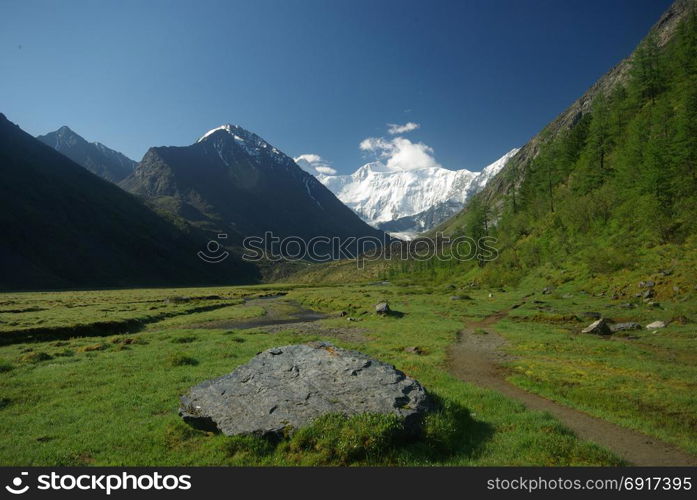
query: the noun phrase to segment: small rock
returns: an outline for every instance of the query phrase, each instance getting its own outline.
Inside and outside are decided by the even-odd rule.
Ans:
[[[655,286],[655,282],[651,280],[646,280],[648,281],[643,281],[639,282],[638,286],[641,288],[651,288]]]
[[[349,314],[345,311],[341,311],[339,314],[339,317],[344,317],[348,315]]]
[[[671,270],[660,270],[658,274],[665,277],[672,275],[673,271]]]
[[[552,293],[554,289],[554,287],[548,286],[544,288],[541,293],[544,295],[548,295]]]
[[[492,298],[494,297],[493,293],[489,293],[488,296],[488,298]]]
[[[562,298],[565,299],[570,299],[574,297],[574,295],[572,294],[566,294],[562,295]]]
[[[621,331],[634,330],[641,330],[642,326],[638,323],[634,322],[625,322],[623,323],[618,323],[610,325],[610,329],[613,333]]]
[[[631,309],[636,308],[636,305],[632,303],[624,303],[619,306],[620,307],[626,309]]]
[[[608,335],[612,333],[612,332],[606,319],[600,319],[589,325],[589,326],[582,330],[582,333],[588,333],[600,335]]]
[[[665,322],[658,320],[660,321],[655,321],[647,325],[646,324],[646,329],[657,329],[664,328],[667,326]]]
[[[381,315],[387,315],[391,313],[391,310],[387,302],[380,302],[382,303],[378,303],[375,307],[375,310],[376,314]]]
[[[655,295],[655,291],[651,288],[642,293],[642,297],[645,299],[653,298]]]

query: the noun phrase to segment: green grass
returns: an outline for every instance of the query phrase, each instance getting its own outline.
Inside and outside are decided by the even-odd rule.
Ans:
[[[0,463],[7,465],[416,465],[615,465],[621,462],[609,452],[577,438],[550,415],[533,412],[495,392],[459,381],[446,371],[446,350],[462,326],[520,303],[532,288],[507,291],[466,289],[473,300],[450,301],[455,291],[447,284],[426,286],[405,284],[382,286],[284,287],[288,299],[327,313],[345,311],[359,321],[350,322],[335,315],[316,324],[329,328],[358,329],[362,335],[342,337],[303,332],[301,326],[290,324],[281,333],[265,333],[263,329],[235,330],[223,326],[226,321],[264,315],[264,306],[242,305],[240,298],[262,295],[274,289],[259,287],[183,290],[148,290],[2,295],[0,301],[18,312],[5,312],[2,320],[18,314],[17,322],[27,325],[34,322],[26,308],[57,309],[58,317],[43,316],[45,324],[69,327],[70,322],[88,324],[92,320],[85,310],[112,309],[116,318],[141,317],[146,303],[161,306],[159,319],[153,319],[134,332],[109,336],[97,330],[94,336],[14,342],[0,346],[0,430],[7,438],[0,440]],[[695,329],[693,325],[673,325],[657,332],[640,331],[607,339],[576,333],[589,321],[575,319],[582,311],[596,311],[618,320],[646,322],[685,314],[686,303],[665,301],[662,310],[641,306],[631,310],[619,309],[618,301],[582,293],[563,283],[550,295],[535,294],[496,325],[481,330],[495,329],[509,340],[508,349],[516,358],[510,364],[510,380],[519,386],[619,424],[640,430],[695,453],[696,379]],[[441,409],[427,418],[422,436],[406,436],[391,416],[326,417],[276,444],[254,437],[229,437],[193,430],[177,416],[178,397],[200,381],[228,373],[266,348],[311,340],[327,340],[343,347],[357,349],[392,364],[422,382],[441,403]],[[399,315],[384,317],[374,315],[374,304],[385,299]],[[199,308],[200,302],[230,301],[213,310]],[[222,299],[165,300],[172,296],[207,297],[218,295]],[[291,312],[292,306],[276,304],[276,313]]]
[[[260,329],[200,328],[208,322],[260,314],[252,307],[234,303],[218,309],[184,313],[180,307],[195,307],[194,300],[181,303],[164,299],[176,295],[219,295],[231,298],[264,294],[260,287],[189,291],[148,290],[39,294],[17,294],[0,298],[17,310],[29,307],[49,308],[59,304],[59,317],[44,316],[45,323],[69,326],[71,322],[90,322],[84,308],[111,309],[118,318],[132,306],[134,315],[142,314],[143,302],[168,306],[159,311],[163,319],[150,321],[143,329],[129,334],[14,343],[0,347],[3,371],[0,377],[0,432],[9,437],[0,442],[0,463],[7,465],[344,465],[350,464],[545,465],[604,465],[620,463],[610,453],[578,439],[549,415],[530,411],[496,393],[458,381],[444,370],[445,351],[465,319],[486,316],[514,298],[452,302],[449,296],[415,287],[346,286],[325,288],[299,287],[290,289],[288,298],[327,312],[346,310],[361,320],[350,324],[343,318],[324,319],[321,324],[334,327],[354,327],[366,332],[359,341],[349,343],[330,336],[306,335],[291,324],[285,332],[269,334]],[[389,362],[421,381],[442,403],[440,410],[427,418],[422,436],[405,436],[391,417],[361,416],[349,419],[334,415],[321,419],[278,444],[251,437],[229,437],[193,430],[177,416],[178,397],[194,384],[227,373],[260,351],[274,346],[320,339],[360,350]],[[372,313],[375,302],[385,299],[404,316],[380,318]],[[33,323],[27,312],[5,313],[21,315],[23,324]],[[409,345],[422,347],[418,353],[404,351]]]
[[[578,319],[574,316],[584,311],[595,311],[617,322],[635,321],[645,325],[658,319],[669,321],[693,310],[683,302],[662,301],[661,309],[639,303],[633,310],[619,307],[627,298],[608,299],[562,289],[549,296],[535,296],[545,304],[527,304],[511,312],[508,318],[497,325],[497,329],[509,342],[508,351],[518,359],[509,364],[512,372],[509,380],[522,388],[579,409],[590,414],[645,433],[674,444],[693,454],[697,454],[697,327],[694,323],[680,324],[676,322],[661,330],[632,330],[607,337],[579,334],[581,329],[591,323],[592,319]]]

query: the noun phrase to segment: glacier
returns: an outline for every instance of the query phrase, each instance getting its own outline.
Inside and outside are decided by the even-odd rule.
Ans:
[[[468,198],[480,190],[501,170],[508,160],[518,152],[519,148],[514,148],[479,172],[470,171],[466,169],[452,170],[441,167],[430,167],[407,170],[399,170],[388,168],[381,160],[365,164],[352,174],[346,175],[338,175],[316,174],[317,179],[323,184],[367,223],[402,239],[411,239],[417,234],[435,227],[439,223],[458,212],[464,205]]]

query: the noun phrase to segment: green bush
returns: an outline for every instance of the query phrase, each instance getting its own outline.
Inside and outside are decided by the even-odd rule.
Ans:
[[[191,343],[197,340],[195,336],[179,336],[181,337],[176,337],[171,340],[172,343]]]
[[[53,359],[52,356],[44,352],[30,352],[23,355],[20,360],[27,363],[36,363]]]
[[[167,359],[168,363],[172,366],[183,366],[187,365],[194,366],[198,364],[197,360],[183,353],[171,353]]]

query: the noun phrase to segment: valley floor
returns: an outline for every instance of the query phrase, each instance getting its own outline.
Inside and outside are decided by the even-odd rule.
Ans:
[[[579,333],[591,320],[578,318],[595,311],[618,321],[652,322],[681,316],[669,303],[659,310],[642,305],[624,310],[608,299],[561,288],[546,296],[535,290],[482,290],[379,283],[324,287],[281,285],[243,287],[0,294],[0,455],[1,465],[540,465],[697,464],[697,329],[683,318],[658,331],[638,330],[603,337]],[[387,434],[387,424],[358,419],[327,420],[276,445],[257,438],[233,438],[191,429],[177,416],[178,397],[194,384],[227,373],[268,347],[322,339],[363,352],[390,363],[418,380],[441,401],[441,409],[428,420],[421,439],[394,439]],[[380,318],[373,313],[376,302],[387,300],[397,314]]]

